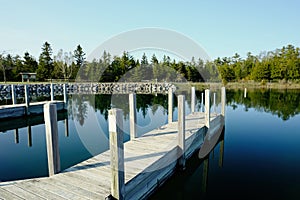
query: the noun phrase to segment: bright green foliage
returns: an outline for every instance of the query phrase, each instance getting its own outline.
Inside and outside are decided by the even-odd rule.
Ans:
[[[222,78],[223,82],[234,81],[249,80],[249,79],[257,81],[274,81],[283,80],[287,81],[292,80],[300,80],[300,50],[291,45],[288,45],[274,51],[268,52],[263,52],[258,56],[254,56],[248,53],[246,59],[241,59],[237,53],[231,58],[223,58],[223,60],[219,59],[219,57],[216,61],[217,66],[218,64],[219,71]]]

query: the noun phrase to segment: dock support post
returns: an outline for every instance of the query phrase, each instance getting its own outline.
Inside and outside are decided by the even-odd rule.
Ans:
[[[111,172],[112,177],[111,184],[111,193],[112,197],[119,200],[124,200],[125,186],[124,163],[124,155],[123,132],[123,118],[122,120],[123,113],[121,109],[110,109],[108,118],[109,124],[109,136],[110,144]]]
[[[211,90],[207,89],[205,91],[205,124],[208,129],[210,126],[210,91]]]
[[[191,90],[191,113],[194,113],[195,111],[195,103],[196,105],[195,100],[196,100],[195,87],[192,87]]]
[[[69,128],[68,119],[66,119],[64,120],[65,124],[65,137],[69,137]]]
[[[26,110],[25,109],[26,115],[27,115],[31,114],[29,112],[30,96],[29,98],[29,87],[30,86],[26,85],[24,87],[25,96],[25,100]]]
[[[173,89],[171,88],[169,88],[168,93],[168,123],[174,122],[173,121]]]
[[[223,163],[224,151],[224,137],[222,141],[220,141],[220,146],[219,161],[219,167],[222,168],[223,167]]]
[[[185,96],[183,95],[179,95],[178,98],[178,155],[179,159],[178,161],[178,165],[181,170],[184,170],[185,168]]]
[[[209,153],[208,155],[204,161],[203,162],[203,171],[202,186],[202,192],[204,192],[204,195],[206,193],[207,189],[208,178],[209,162]]]
[[[14,132],[15,139],[15,143],[18,144],[19,142],[19,135],[18,128],[16,128]]]
[[[247,98],[247,88],[245,88],[244,91],[244,98]]]
[[[221,114],[224,118],[225,116],[225,112],[226,98],[226,91],[225,87],[222,87],[221,90]]]
[[[51,101],[54,101],[54,87],[52,82],[50,85],[50,89]]]
[[[65,104],[66,104],[68,100],[67,97],[67,85],[65,84],[63,84],[63,99]]]
[[[32,134],[31,127],[29,124],[27,128],[28,136],[28,147],[32,147]]]
[[[129,110],[130,120],[129,118],[130,122],[130,140],[132,140],[137,137],[136,128],[137,119],[136,118],[136,95],[135,93],[131,93],[130,95],[129,93]]]
[[[214,112],[215,115],[216,113],[216,93],[214,91],[213,98]]]
[[[59,172],[60,170],[60,157],[59,148],[58,135],[57,116],[57,112],[56,105],[52,103],[46,103],[44,106],[44,116],[45,124],[46,138],[47,150],[48,164],[48,168],[49,176],[51,176]]]
[[[201,112],[203,112],[204,102],[204,96],[202,95],[204,95],[202,91],[201,96]]]
[[[11,88],[12,102],[13,105],[17,104],[17,100],[16,96],[15,85],[13,84],[12,83]]]

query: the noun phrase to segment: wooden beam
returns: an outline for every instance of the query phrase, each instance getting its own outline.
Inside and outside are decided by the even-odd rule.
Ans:
[[[173,89],[171,88],[169,88],[168,93],[168,123],[174,122],[173,121]]]
[[[225,117],[225,113],[226,101],[226,91],[225,87],[222,87],[221,90],[221,114],[224,118]]]
[[[131,140],[137,137],[136,128],[137,119],[136,116],[137,115],[136,110],[136,95],[135,93],[131,93],[130,95],[129,93],[129,109],[130,131],[130,138]]]
[[[195,99],[196,101],[195,87],[192,87],[191,90],[191,112],[194,113],[195,111],[195,103],[196,105],[195,101],[196,103]]]
[[[205,91],[205,124],[208,129],[210,126],[210,91],[211,90],[207,89]]]
[[[112,197],[116,199],[123,200],[125,195],[125,185],[124,162],[124,155],[123,132],[123,113],[121,109],[114,109],[116,108],[109,110],[108,123],[109,121],[109,136],[110,144],[111,174],[112,179],[111,182],[111,193]]]
[[[47,150],[48,164],[48,168],[49,176],[51,176],[59,172],[60,170],[60,159],[59,146],[58,135],[57,116],[57,112],[56,105],[52,103],[46,103],[44,106],[44,118],[45,122],[46,138]]]
[[[185,96],[183,95],[179,95],[178,98],[178,155],[179,159],[178,161],[178,165],[181,170],[184,170],[185,168]]]

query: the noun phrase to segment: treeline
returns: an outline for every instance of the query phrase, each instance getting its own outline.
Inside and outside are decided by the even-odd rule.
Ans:
[[[191,61],[187,62],[173,60],[168,56],[163,56],[163,58],[160,62],[154,53],[149,61],[147,57],[144,53],[141,59],[136,59],[128,54],[128,52],[124,52],[120,57],[116,56],[112,58],[110,54],[104,51],[103,55],[99,59],[95,59],[91,62],[82,67],[79,73],[79,79],[104,82],[127,81],[140,81],[151,80],[164,81],[179,82],[190,81],[194,82],[217,81],[218,77],[217,69],[212,62],[205,62],[200,59],[196,61],[193,57]]]
[[[275,51],[264,52],[257,56],[252,55],[249,51],[246,58],[242,59],[239,54],[235,54],[234,56],[230,57],[218,58],[214,61],[218,68],[221,78],[224,83],[231,82],[235,82],[251,80],[258,81],[275,81],[273,82],[282,81],[294,81],[300,79],[300,49],[295,47],[291,45],[287,45],[279,49],[273,50]]]
[[[231,57],[218,58],[212,61],[205,61],[193,58],[189,61],[180,61],[172,60],[169,56],[165,56],[159,61],[154,53],[149,59],[144,53],[141,59],[137,59],[125,52],[120,56],[116,56],[112,57],[109,53],[104,51],[102,55],[90,62],[86,61],[85,53],[80,45],[72,52],[65,52],[61,49],[54,57],[50,43],[44,42],[38,61],[26,51],[23,57],[17,55],[13,56],[9,54],[0,54],[0,81],[21,81],[20,72],[37,72],[37,81],[48,81],[52,79],[61,79],[66,81],[73,80],[104,82],[129,81],[151,81],[155,80],[160,81],[183,82],[183,81],[200,82],[218,82],[222,80],[225,84],[228,82],[236,82],[252,80],[257,81],[292,81],[300,79],[300,49],[290,45],[288,45],[274,51],[264,52],[257,56],[252,55],[249,51],[246,58],[242,58],[238,53]]]
[[[31,55],[26,51],[23,57],[18,55],[14,56],[7,54],[0,54],[0,71],[3,73],[0,73],[0,81],[20,81],[21,79],[20,73],[25,72],[33,73],[33,72],[37,73],[37,79],[40,81],[45,81],[53,79],[63,79],[65,80],[74,79],[79,69],[85,61],[85,54],[82,49],[82,48],[79,44],[74,52],[64,52],[61,49],[56,56],[52,56],[52,49],[49,43],[45,42],[42,47],[42,51],[39,57],[38,61]]]
[[[176,61],[167,56],[162,57],[164,58],[160,62],[154,53],[150,59],[144,54],[140,60],[129,55],[128,52],[124,52],[122,56],[116,56],[112,57],[109,53],[104,51],[102,55],[90,62],[86,61],[85,53],[80,45],[72,52],[65,52],[61,50],[54,57],[51,46],[47,41],[42,45],[42,50],[38,60],[37,60],[27,52],[23,57],[16,55],[16,56],[0,54],[0,77],[0,81],[20,81],[21,77],[19,73],[24,72],[37,72],[37,81],[48,81],[52,79],[74,80],[110,82],[121,81],[141,81],[146,80],[169,81],[190,81],[194,82],[213,81],[218,81],[218,76],[217,69],[213,63],[214,62],[205,62],[199,58],[197,61],[193,58],[190,62]]]

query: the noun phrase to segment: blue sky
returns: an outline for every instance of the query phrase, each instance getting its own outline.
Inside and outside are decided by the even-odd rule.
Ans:
[[[258,54],[262,51],[274,50],[288,44],[300,47],[300,0],[254,0],[250,1],[242,0],[223,0],[167,1],[158,0],[144,1],[131,0],[123,1],[85,0],[71,0],[61,1],[57,0],[46,1],[42,0],[0,0],[1,6],[0,17],[1,21],[0,40],[0,52],[23,55],[26,50],[37,58],[41,51],[42,44],[47,41],[51,44],[54,56],[60,48],[66,51],[73,51],[79,43],[88,55],[99,45],[113,36],[126,31],[146,27],[153,27],[164,28],[176,31],[190,37],[204,48],[211,58],[230,56],[237,52],[244,57],[248,51]]]

